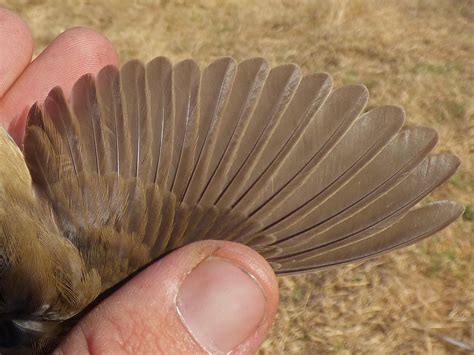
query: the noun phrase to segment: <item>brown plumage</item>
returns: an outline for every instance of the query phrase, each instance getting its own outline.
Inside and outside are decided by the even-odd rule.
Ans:
[[[460,162],[451,154],[428,155],[436,142],[436,132],[427,128],[411,128],[400,131],[404,122],[404,111],[397,107],[386,106],[363,113],[369,94],[364,86],[354,85],[332,90],[332,78],[326,74],[303,75],[296,65],[282,65],[272,69],[264,59],[254,58],[237,64],[232,58],[221,58],[202,70],[194,61],[188,60],[172,65],[167,58],[157,58],[145,65],[137,61],[128,62],[120,70],[109,65],[95,77],[84,75],[73,87],[71,100],[67,103],[60,88],[53,89],[43,105],[35,105],[30,112],[22,154],[3,129],[0,135],[0,156],[2,163],[0,178],[0,346],[13,352],[19,349],[39,352],[51,345],[51,341],[74,321],[83,309],[104,292],[165,253],[191,242],[204,239],[234,240],[250,246],[265,256],[279,275],[318,270],[372,257],[411,244],[444,228],[462,213],[463,207],[452,201],[440,201],[413,208],[419,201],[453,174]]]

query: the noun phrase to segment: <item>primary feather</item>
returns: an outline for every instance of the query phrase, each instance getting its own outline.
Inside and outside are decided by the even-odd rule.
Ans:
[[[332,90],[332,78],[326,74],[303,75],[296,65],[283,65],[270,69],[265,59],[253,58],[237,64],[232,58],[221,58],[201,70],[194,60],[186,60],[174,65],[166,58],[160,57],[145,65],[135,59],[119,69],[112,66],[104,67],[96,77],[85,75],[74,86],[69,104],[59,88],[53,89],[42,106],[36,105],[30,112],[24,144],[25,163],[20,153],[2,132],[0,155],[5,161],[0,179],[2,206],[29,205],[24,218],[31,221],[34,241],[27,253],[33,258],[52,258],[47,269],[40,270],[37,281],[17,291],[23,294],[11,312],[12,291],[7,291],[0,280],[1,303],[0,310],[14,328],[24,332],[37,326],[33,321],[43,324],[44,332],[28,343],[23,338],[16,341],[30,348],[45,343],[51,319],[59,326],[78,313],[98,295],[165,253],[191,242],[203,239],[220,239],[241,242],[260,252],[281,275],[321,269],[376,256],[420,240],[448,225],[462,213],[462,206],[452,201],[440,201],[411,210],[414,205],[453,174],[460,162],[450,154],[428,155],[436,141],[436,132],[426,128],[412,128],[399,132],[404,122],[404,112],[396,106],[384,106],[362,114],[368,100],[368,90],[359,84]],[[11,243],[21,244],[20,231],[9,223],[10,213],[3,209],[1,219],[1,245],[2,275],[21,275],[26,271],[23,259],[14,258]],[[8,186],[7,169],[21,177],[14,188]],[[61,268],[65,273],[58,279],[54,268]],[[58,252],[68,249],[69,262]],[[41,287],[49,283],[54,283],[49,292]],[[90,286],[88,295],[82,287],[86,281]],[[47,302],[49,311],[38,312]],[[42,221],[34,224],[35,213]]]

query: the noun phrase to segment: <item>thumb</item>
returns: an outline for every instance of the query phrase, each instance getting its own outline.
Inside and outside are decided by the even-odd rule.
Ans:
[[[273,322],[278,302],[278,290],[275,276],[271,268],[259,254],[245,246],[227,241],[202,241],[184,247],[168,255],[139,274],[94,309],[75,327],[56,351],[57,354],[91,353],[98,354],[145,353],[227,353],[252,353],[258,350]]]

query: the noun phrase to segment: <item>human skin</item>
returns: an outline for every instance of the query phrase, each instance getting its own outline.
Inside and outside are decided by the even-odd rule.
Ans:
[[[189,353],[229,353],[243,354],[255,352],[264,340],[274,320],[278,302],[278,290],[275,276],[270,266],[258,253],[243,245],[224,241],[202,241],[179,249],[145,269],[86,315],[68,335],[56,350],[56,354]],[[0,122],[18,143],[22,142],[27,113],[33,103],[42,101],[54,86],[61,86],[67,96],[75,81],[84,73],[96,73],[107,64],[119,64],[119,58],[111,43],[99,33],[87,28],[71,28],[60,35],[32,62],[33,44],[32,36],[27,26],[17,15],[0,7],[0,52],[7,55],[0,55]]]

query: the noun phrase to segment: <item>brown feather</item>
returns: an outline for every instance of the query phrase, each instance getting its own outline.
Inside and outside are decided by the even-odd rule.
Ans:
[[[231,58],[223,58],[213,63],[206,68],[202,75],[199,122],[196,150],[197,155],[191,178],[187,187],[183,201],[189,204],[196,204],[199,198],[201,193],[207,182],[207,177],[206,172],[208,171],[212,154],[216,144],[216,141],[220,139],[219,132],[219,128],[222,121],[222,116],[226,107],[236,72],[236,62]]]
[[[285,206],[264,221],[270,227],[266,230],[271,233],[281,229],[284,224],[285,231],[295,224],[305,224],[299,222],[321,204],[340,187],[345,185],[355,174],[373,159],[388,143],[398,132],[404,123],[404,115],[402,110],[396,107],[381,107],[368,112],[360,117],[328,154],[318,163],[316,169],[314,169],[305,176],[308,182],[292,189],[291,193],[285,201]]]
[[[197,63],[191,60],[185,60],[175,65],[173,71],[174,78],[175,112],[175,123],[174,132],[175,136],[171,164],[171,174],[166,186],[171,191],[176,195],[179,201],[181,201],[191,174],[193,169],[199,121],[199,99],[200,77],[201,73]]]
[[[285,158],[279,174],[263,187],[255,197],[258,208],[254,209],[250,214],[253,218],[260,220],[271,217],[276,209],[294,192],[293,187],[312,183],[306,179],[309,173],[315,169],[321,161],[332,149],[351,126],[365,106],[368,99],[368,93],[366,88],[362,86],[348,86],[333,91],[318,111],[311,122],[299,138],[293,148]]]
[[[438,201],[410,212],[399,221],[388,228],[375,233],[359,236],[333,244],[327,247],[301,254],[297,257],[273,257],[269,259],[281,274],[289,274],[305,272],[317,269],[325,269],[346,263],[358,261],[374,257],[393,250],[410,245],[435,233],[448,225],[461,215],[464,209],[461,205],[450,201]]]
[[[264,85],[268,74],[268,64],[263,58],[252,58],[239,63],[235,79],[231,91],[228,103],[224,112],[218,135],[219,137],[215,144],[215,148],[212,153],[206,179],[207,182],[198,202],[207,206],[213,205],[225,186],[226,173],[230,168],[233,163],[233,154],[235,154],[236,147],[240,144],[241,136],[245,130]]]
[[[130,135],[132,160],[130,165],[131,171],[131,176],[139,178],[144,181],[148,180],[152,162],[151,155],[151,145],[152,139],[151,124],[151,120],[149,116],[149,108],[147,104],[147,88],[145,84],[145,70],[144,65],[140,62],[135,60],[127,63],[123,66],[120,73],[122,97],[125,124]]]
[[[232,164],[227,172],[227,181],[225,187],[216,200],[215,204],[220,207],[228,207],[232,206],[232,201],[238,196],[240,188],[252,170],[255,163],[258,159],[268,139],[272,134],[276,124],[281,118],[288,105],[293,97],[301,79],[301,73],[299,68],[294,65],[285,65],[274,68],[270,71],[255,108],[246,128],[242,133],[241,141],[235,147],[235,153],[232,158]]]
[[[151,159],[151,165],[150,174],[148,181],[156,184],[163,187],[168,178],[170,167],[171,153],[174,143],[174,103],[173,80],[172,63],[166,58],[159,56],[146,65],[146,74],[149,111],[152,128]]]
[[[74,122],[79,126],[75,137],[81,137],[80,142],[80,155],[83,161],[84,166],[82,170],[78,170],[76,174],[83,172],[89,172],[101,175],[105,173],[105,158],[106,154],[103,139],[103,135],[101,127],[101,121],[100,112],[97,101],[97,97],[95,81],[92,75],[85,75],[78,80],[73,87],[71,96],[72,106],[75,117]],[[54,112],[45,108],[51,117],[55,117]],[[61,131],[57,132],[61,135]]]
[[[247,214],[251,211],[256,208],[255,203],[259,201],[254,197],[273,177],[280,173],[280,169],[285,157],[293,147],[329,94],[332,87],[332,78],[326,74],[315,74],[303,77],[294,97],[284,115],[278,122],[274,132],[268,137],[268,141],[258,162],[250,172],[251,176],[245,180],[246,187],[241,190],[245,190],[237,202],[234,203],[234,208],[241,210],[240,206],[246,206],[242,212]]]
[[[131,137],[124,114],[120,76],[119,70],[112,66],[106,66],[97,74],[97,94],[102,124],[101,128],[103,132],[105,149],[109,153],[102,159],[110,161],[110,168],[120,176],[127,177],[131,176],[132,156]]]

